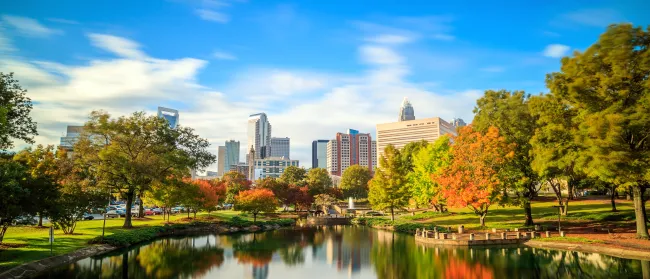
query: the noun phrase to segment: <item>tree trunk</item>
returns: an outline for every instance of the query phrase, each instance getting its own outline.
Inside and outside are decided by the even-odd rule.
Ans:
[[[613,185],[611,187],[611,193],[610,198],[612,209],[611,211],[613,212],[617,212],[616,204],[615,200],[616,194],[616,187],[617,186]]]
[[[256,219],[257,213],[253,213],[254,217],[254,225],[256,223]]]
[[[637,238],[646,239],[650,238],[647,227],[644,209],[643,200],[643,195],[645,191],[645,186],[633,186],[633,196],[635,211],[636,223],[636,227]]]
[[[38,227],[42,227],[43,225],[42,226],[43,222],[43,213],[41,212],[40,211],[39,216]]]
[[[131,190],[127,193],[126,213],[126,214],[124,223],[123,228],[132,228],[132,215],[131,217],[132,211],[132,207],[134,196],[134,192],[135,191]]]
[[[142,204],[142,201],[141,201],[139,206],[139,210],[138,215],[141,219],[142,218],[145,216],[144,213],[144,208]]]
[[[533,226],[534,224],[534,222],[532,216],[532,209],[531,205],[530,200],[525,200],[523,205],[525,213],[525,226]]]
[[[395,222],[394,221],[394,208],[393,207],[389,208],[391,209],[391,221]]]
[[[574,188],[574,183],[571,178],[567,183],[568,196],[568,200],[572,200],[576,199],[575,198]],[[568,203],[568,201],[567,200],[567,205]]]
[[[189,220],[190,216],[190,211],[188,207],[187,209],[187,217]]]
[[[3,241],[3,239],[6,232],[8,228],[8,223],[5,223],[2,227],[1,231],[0,232],[0,245]]]
[[[480,225],[481,227],[485,227],[485,218],[487,214],[485,213],[483,213],[479,215],[480,217]]]
[[[198,210],[194,210],[193,214],[194,212],[194,219],[196,219],[196,211]]]
[[[626,200],[632,200],[632,193],[633,191],[629,186],[626,192]]]
[[[566,216],[568,213],[568,209],[569,199],[567,199],[567,200],[563,202],[561,201],[559,202],[560,208],[560,213],[562,216]]]

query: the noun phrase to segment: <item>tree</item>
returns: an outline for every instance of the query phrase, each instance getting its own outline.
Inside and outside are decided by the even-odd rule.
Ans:
[[[33,150],[29,148],[21,151],[14,156],[14,161],[24,165],[28,175],[31,177],[28,187],[31,193],[29,203],[24,205],[32,207],[32,211],[38,213],[39,217],[38,226],[42,226],[42,220],[44,216],[50,217],[51,213],[57,205],[57,200],[59,197],[59,185],[57,182],[57,159],[54,153],[54,146],[50,145],[46,147],[39,145]]]
[[[236,197],[241,191],[248,190],[251,184],[244,175],[235,171],[231,171],[223,175],[222,181],[225,183],[226,189],[226,193],[225,202],[233,205],[236,201]]]
[[[530,154],[531,146],[530,141],[535,132],[536,124],[536,119],[530,112],[529,102],[530,96],[522,91],[511,92],[504,90],[497,91],[487,90],[484,95],[477,101],[477,105],[474,110],[475,117],[472,123],[475,130],[486,133],[490,127],[496,127],[501,135],[505,137],[507,143],[516,145],[514,157],[508,161],[508,167],[503,170],[507,174],[504,178],[509,190],[515,195],[511,199],[503,200],[523,207],[525,214],[525,226],[533,226],[531,201],[536,197],[541,187],[540,179],[537,174],[532,168],[532,158]]]
[[[285,182],[275,178],[271,177],[266,177],[266,178],[258,180],[256,184],[258,188],[267,189],[272,191],[280,203],[280,204],[285,205],[285,211],[287,205],[291,204],[288,202],[289,188],[289,184]]]
[[[436,181],[440,184],[443,196],[446,200],[448,205],[454,207],[467,207],[480,217],[480,226],[485,227],[485,218],[491,205],[499,199],[504,187],[500,173],[507,161],[514,156],[514,145],[506,143],[505,137],[500,136],[497,128],[492,127],[484,134],[473,129],[472,125],[459,128],[457,136],[453,138],[451,163],[436,175]]]
[[[532,168],[553,190],[557,199],[561,214],[566,215],[568,211],[568,204],[575,188],[584,177],[579,162],[579,155],[583,150],[574,138],[577,130],[577,123],[575,122],[576,110],[566,104],[560,99],[553,95],[544,95],[531,98],[529,104],[532,115],[537,119],[536,129],[531,141]],[[563,188],[567,188],[568,196],[565,200],[561,194]]]
[[[400,151],[400,157],[402,161],[402,164],[408,173],[413,171],[414,165],[413,161],[415,156],[421,149],[426,147],[429,143],[425,140],[419,140],[421,141],[410,142],[405,145]]]
[[[368,168],[358,165],[353,165],[347,168],[346,168],[342,175],[341,180],[339,187],[343,190],[344,197],[351,197],[355,199],[366,198],[368,194],[368,183],[372,177]]]
[[[165,216],[164,213],[170,214],[171,208],[177,204],[182,202],[183,197],[183,193],[186,185],[183,181],[175,179],[169,179],[163,183],[162,181],[155,181],[151,187],[150,191],[145,192],[144,198],[149,204],[154,205],[161,206],[163,210],[163,221]]]
[[[320,206],[326,209],[326,210],[330,208],[331,205],[336,204],[337,200],[333,197],[329,195],[325,194],[319,194],[315,196],[314,197],[314,203],[316,206]]]
[[[37,125],[32,120],[29,114],[32,108],[31,98],[26,97],[27,90],[22,89],[17,80],[14,80],[13,73],[5,74],[0,71],[0,150],[5,150],[13,147],[13,143],[12,139],[20,139],[30,144],[34,144],[33,136],[38,135],[37,130]]]
[[[9,226],[15,218],[27,212],[28,209],[23,206],[28,203],[30,199],[30,192],[26,184],[30,182],[30,177],[26,173],[26,169],[24,166],[0,155],[0,198],[0,224],[1,228],[0,233],[0,245],[2,242],[5,234]]]
[[[306,210],[310,207],[313,202],[313,196],[310,195],[307,186],[299,187],[294,185],[290,185],[288,190],[287,197],[287,204],[293,204],[296,212],[300,209]]]
[[[411,195],[417,206],[428,206],[433,205],[436,211],[443,211],[445,202],[440,191],[440,185],[432,178],[440,173],[441,171],[451,163],[450,137],[446,135],[443,135],[433,143],[419,149],[419,151],[412,157],[413,171],[407,174],[408,185]]]
[[[650,111],[650,27],[645,31],[640,27],[634,27],[630,24],[610,25],[595,43],[583,52],[574,52],[573,57],[563,57],[561,71],[547,74],[546,83],[551,92],[577,111],[574,121],[578,122],[577,141],[585,150],[581,153],[582,161],[586,162],[585,172],[590,176],[623,187],[630,187],[634,193],[637,237],[646,239],[650,238],[646,222],[645,204],[643,196],[650,183]]]
[[[280,180],[286,182],[284,183],[302,186],[306,177],[306,171],[305,169],[294,166],[290,166],[285,169],[280,178]]]
[[[189,176],[190,169],[199,170],[209,165],[215,161],[215,156],[206,150],[209,145],[208,141],[197,136],[191,128],[178,126],[174,128],[170,127],[166,120],[155,116],[148,116],[141,112],[137,112],[128,117],[111,118],[108,113],[95,111],[91,113],[90,120],[84,125],[84,132],[74,147],[75,153],[79,154],[80,162],[92,171],[99,187],[118,193],[126,200],[126,216],[123,227],[131,229],[131,207],[136,194],[146,195],[156,183],[167,184],[169,180],[177,180]]]
[[[217,205],[225,198],[225,187],[220,183],[214,183],[207,180],[202,180],[200,179],[193,182],[198,185],[198,188],[200,193],[198,196],[198,209],[206,210],[209,213],[214,210],[215,210]],[[196,217],[196,209],[195,211],[195,219]]]
[[[266,189],[253,189],[240,192],[237,196],[237,205],[239,210],[246,212],[252,213],[254,218],[254,222],[256,222],[257,213],[264,212],[270,213],[275,211],[278,205],[276,198],[270,190]]]
[[[320,168],[311,168],[307,174],[306,180],[309,191],[312,196],[324,193],[326,189],[332,187],[332,181],[326,169]]]
[[[380,159],[380,166],[378,167],[374,176],[370,183],[368,199],[373,209],[378,209],[380,210],[389,209],[391,213],[391,220],[394,221],[394,209],[402,208],[408,204],[409,198],[409,193],[406,181],[406,171],[402,164],[399,151],[393,145],[388,145],[385,149]]]

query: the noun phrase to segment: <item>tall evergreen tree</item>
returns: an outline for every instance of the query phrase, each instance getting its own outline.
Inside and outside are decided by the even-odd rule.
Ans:
[[[392,145],[388,145],[385,149],[380,159],[380,165],[377,169],[373,178],[370,183],[368,199],[373,209],[386,210],[390,210],[392,220],[394,221],[394,213],[395,209],[399,209],[408,205],[410,197],[406,181],[406,170],[401,159],[399,151]]]

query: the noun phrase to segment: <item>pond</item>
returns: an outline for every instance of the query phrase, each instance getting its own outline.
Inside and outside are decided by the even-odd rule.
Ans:
[[[281,278],[285,279],[356,278],[606,278],[642,278],[649,273],[650,262],[624,259],[595,254],[537,249],[516,246],[507,248],[460,248],[434,247],[416,244],[412,236],[354,226],[337,226],[333,227],[312,227],[264,232],[252,234],[190,236],[179,238],[165,238],[101,256],[88,258],[53,270],[39,278]]]

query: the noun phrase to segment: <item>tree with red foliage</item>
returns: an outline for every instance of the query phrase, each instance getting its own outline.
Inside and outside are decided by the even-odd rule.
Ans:
[[[448,205],[454,207],[467,207],[473,210],[480,218],[480,225],[485,227],[485,220],[489,207],[499,199],[503,189],[503,184],[499,176],[505,162],[514,155],[514,146],[506,143],[505,138],[500,136],[497,128],[491,127],[483,134],[477,130],[476,132],[471,125],[460,128],[458,136],[453,138],[452,153],[452,162],[438,175],[434,175],[434,179],[438,182],[442,189],[441,193],[446,200]]]
[[[284,181],[271,177],[266,177],[268,178],[261,179],[257,181],[257,188],[266,189],[271,190],[281,204],[287,206],[286,205],[292,204],[288,202],[290,185]],[[286,206],[285,208],[286,211]]]
[[[251,190],[241,191],[236,198],[238,209],[242,211],[252,213],[254,217],[254,222],[256,222],[257,215],[261,212],[274,212],[277,208],[278,204],[277,199],[273,193],[273,192],[267,189],[253,189]]]
[[[313,197],[309,193],[309,188],[305,186],[299,187],[294,185],[290,185],[287,196],[287,204],[291,204],[294,205],[294,210],[297,211],[300,209],[305,209],[305,210],[309,208],[313,202]]]

